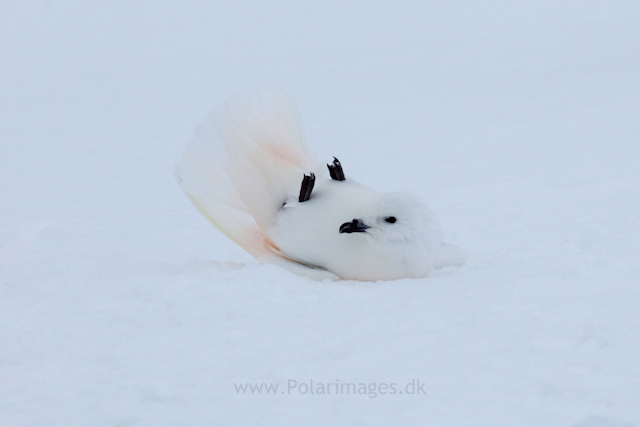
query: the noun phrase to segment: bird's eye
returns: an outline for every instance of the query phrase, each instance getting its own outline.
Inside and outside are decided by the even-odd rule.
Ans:
[[[386,217],[385,220],[387,223],[394,223],[398,220],[393,216],[389,216],[391,217]]]

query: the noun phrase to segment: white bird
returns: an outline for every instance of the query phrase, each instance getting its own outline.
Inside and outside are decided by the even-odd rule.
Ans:
[[[200,212],[224,234],[262,262],[274,263],[294,273],[316,279],[345,279],[369,281],[424,277],[433,268],[462,264],[466,256],[463,250],[442,241],[441,225],[435,215],[411,193],[379,193],[345,175],[337,158],[326,166],[313,158],[307,148],[295,102],[292,96],[276,90],[263,90],[231,99],[213,111],[207,119],[199,125],[176,170],[176,177],[182,189]],[[323,178],[328,169],[331,178]]]

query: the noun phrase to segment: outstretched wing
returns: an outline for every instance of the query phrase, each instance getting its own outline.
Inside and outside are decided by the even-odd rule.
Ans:
[[[332,273],[320,274],[314,269],[289,260],[270,248],[264,232],[272,224],[284,201],[291,197],[298,197],[303,176],[308,173],[322,174],[323,167],[313,160],[307,149],[295,102],[292,96],[276,90],[262,90],[255,93],[234,98],[212,112],[206,120],[199,125],[180,162],[176,167],[176,178],[190,200],[203,215],[224,234],[258,259],[267,262],[274,262],[295,273],[311,277],[331,278]]]

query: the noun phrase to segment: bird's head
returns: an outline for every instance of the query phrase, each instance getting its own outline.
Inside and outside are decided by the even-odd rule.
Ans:
[[[433,213],[412,194],[408,193],[376,193],[359,200],[357,206],[351,213],[353,217],[344,219],[336,231],[347,239],[367,239],[371,245],[379,245],[381,250],[391,250],[399,246],[405,248],[435,244],[439,244],[441,237],[441,230],[439,222]]]

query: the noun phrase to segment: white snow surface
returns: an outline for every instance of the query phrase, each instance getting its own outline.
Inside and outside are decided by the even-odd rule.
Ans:
[[[636,1],[543,1],[317,2],[14,1],[3,0],[0,11],[0,426],[507,426],[640,427],[640,4]],[[186,200],[170,172],[198,123],[227,96],[266,85],[295,93],[308,143],[324,160],[337,156],[350,176],[379,190],[415,191],[440,218],[446,239],[468,250],[474,257],[465,267],[436,271],[424,279],[389,282],[315,282],[257,262],[210,226]],[[423,386],[420,394],[304,393],[295,383],[397,384],[398,389],[418,378]],[[235,392],[237,384],[279,384],[276,394]]]

